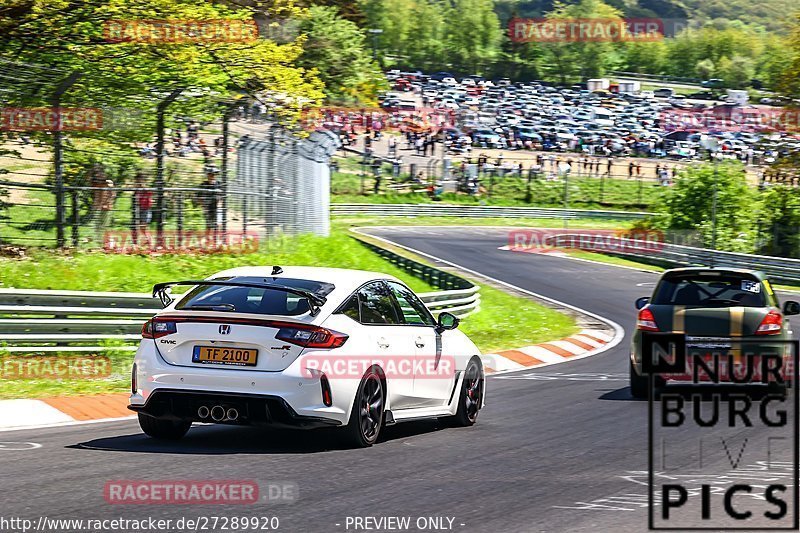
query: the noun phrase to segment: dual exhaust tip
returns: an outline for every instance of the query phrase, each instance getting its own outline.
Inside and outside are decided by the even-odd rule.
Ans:
[[[239,419],[239,413],[237,409],[233,408],[229,408],[226,410],[223,406],[217,405],[210,408],[204,405],[198,408],[197,414],[200,419],[206,419],[210,417],[214,422],[235,421]]]

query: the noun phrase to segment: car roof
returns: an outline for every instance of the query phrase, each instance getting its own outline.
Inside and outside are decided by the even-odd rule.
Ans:
[[[379,279],[399,280],[393,276],[383,273],[361,270],[321,267],[297,266],[281,266],[282,272],[276,275],[272,274],[273,266],[246,266],[225,270],[214,274],[207,279],[231,276],[264,277],[288,278],[303,279],[331,283],[336,287],[336,295],[342,297],[353,292],[365,283]]]

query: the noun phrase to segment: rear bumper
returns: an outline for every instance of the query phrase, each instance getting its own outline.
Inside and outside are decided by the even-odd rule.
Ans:
[[[240,369],[212,368],[206,364],[193,367],[171,365],[162,359],[151,343],[142,342],[134,360],[136,367],[136,390],[129,397],[129,409],[159,418],[181,418],[201,421],[196,412],[200,401],[224,400],[221,405],[235,408],[241,413],[249,414],[237,423],[283,425],[294,427],[316,427],[320,425],[342,425],[347,423],[359,380],[330,380],[333,402],[331,406],[324,406],[320,378],[316,375],[311,376],[301,370],[299,361],[295,361],[285,370],[278,372],[256,371]],[[207,402],[208,409],[218,404]],[[192,411],[186,404],[191,403]]]
[[[225,393],[206,391],[190,391],[175,389],[156,389],[148,398],[144,405],[128,405],[129,409],[155,418],[177,420],[190,420],[198,422],[211,422],[208,418],[203,419],[199,417],[198,410],[202,405],[211,408],[218,405],[227,410],[234,407],[238,412],[240,417],[234,422],[222,422],[237,425],[268,425],[273,427],[310,429],[322,427],[331,427],[341,425],[339,421],[323,417],[305,416],[298,415],[284,399],[277,396],[235,393]]]

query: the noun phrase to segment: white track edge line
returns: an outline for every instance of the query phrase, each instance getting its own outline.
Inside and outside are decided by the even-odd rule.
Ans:
[[[547,363],[526,369],[540,368],[569,361],[578,360],[604,352],[620,344],[624,337],[624,329],[617,323],[609,319],[575,306],[522,288],[462,266],[415,249],[369,233],[361,231],[361,228],[351,228],[355,233],[374,238],[389,244],[440,262],[469,273],[479,278],[483,278],[512,289],[560,306],[568,308],[591,317],[611,327],[615,333],[611,341],[602,347],[595,350],[591,350],[584,354],[567,358],[562,362]],[[496,375],[513,372],[518,372],[522,370],[511,370],[492,373],[491,375]],[[370,229],[378,229],[387,228],[386,226],[377,226]]]

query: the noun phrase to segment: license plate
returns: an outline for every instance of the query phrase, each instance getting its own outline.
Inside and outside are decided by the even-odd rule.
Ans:
[[[194,346],[192,362],[204,364],[212,363],[243,366],[256,366],[258,350],[254,349],[247,349],[231,347]]]

